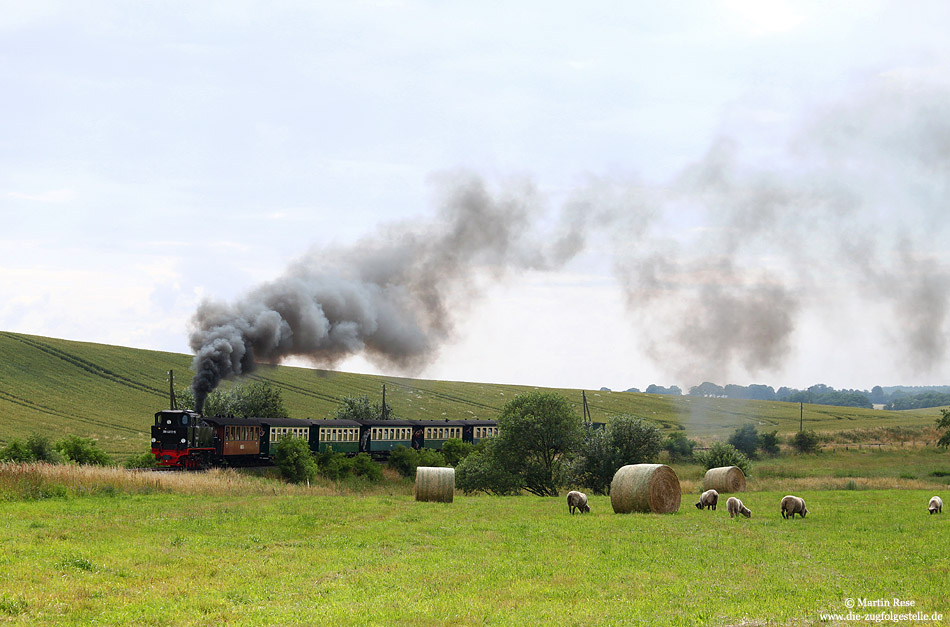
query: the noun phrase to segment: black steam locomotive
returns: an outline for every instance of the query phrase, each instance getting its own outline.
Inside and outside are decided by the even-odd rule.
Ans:
[[[323,452],[329,449],[351,455],[366,453],[376,459],[385,459],[396,446],[440,450],[447,440],[455,438],[474,444],[498,433],[497,420],[306,420],[301,419],[209,417],[187,410],[164,410],[156,413],[152,433],[152,451],[161,467],[177,469],[204,469],[216,466],[241,466],[264,465],[272,462],[277,443],[286,438],[298,438],[307,441],[312,452]]]

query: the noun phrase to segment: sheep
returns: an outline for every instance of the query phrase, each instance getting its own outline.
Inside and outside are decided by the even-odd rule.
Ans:
[[[930,499],[928,507],[930,514],[938,513],[942,513],[942,506],[943,504],[942,499],[938,496],[934,496]]]
[[[786,495],[781,502],[781,512],[784,519],[793,518],[797,512],[803,519],[808,512],[808,511],[802,498],[791,495]]]
[[[701,494],[699,502],[694,505],[699,509],[709,508],[716,511],[718,500],[718,493],[715,489],[710,489]]]
[[[567,501],[569,508],[569,512],[573,515],[575,512],[575,508],[582,513],[590,512],[590,508],[588,504],[588,499],[585,493],[577,491],[570,491],[567,495]]]
[[[735,497],[730,497],[727,501],[727,510],[731,518],[741,514],[748,518],[751,518],[751,512],[742,502],[742,501]]]

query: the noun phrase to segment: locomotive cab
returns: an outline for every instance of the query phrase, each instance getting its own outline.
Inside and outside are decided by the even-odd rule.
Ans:
[[[201,467],[209,464],[209,451],[212,444],[212,430],[201,419],[200,414],[187,410],[163,410],[155,414],[155,422],[152,428],[152,451],[161,466],[188,467]]]

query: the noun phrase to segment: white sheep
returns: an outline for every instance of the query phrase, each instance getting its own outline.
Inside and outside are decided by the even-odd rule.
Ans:
[[[930,514],[938,513],[942,513],[942,507],[943,503],[942,499],[938,496],[934,496],[930,499],[928,507]]]
[[[573,515],[575,512],[575,508],[582,513],[590,512],[590,508],[588,504],[588,499],[585,493],[577,491],[570,491],[567,495],[567,501],[569,508],[569,512]]]
[[[808,512],[803,499],[799,497],[791,495],[786,495],[781,502],[781,511],[783,518],[794,518],[794,516],[797,512],[803,519]]]
[[[702,493],[699,501],[694,505],[699,509],[709,508],[716,511],[719,496],[717,490],[711,489]]]
[[[727,501],[727,510],[731,518],[741,514],[748,518],[751,518],[751,510],[745,506],[742,501],[735,497],[730,497]]]

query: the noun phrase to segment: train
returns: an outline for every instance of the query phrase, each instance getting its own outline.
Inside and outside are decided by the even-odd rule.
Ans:
[[[440,450],[450,438],[474,444],[498,434],[498,425],[496,420],[370,420],[208,417],[191,410],[168,409],[157,412],[151,431],[152,451],[160,468],[197,470],[220,466],[258,466],[272,464],[277,444],[284,438],[304,439],[315,454],[330,450],[351,456],[366,453],[376,460],[385,460],[396,447]]]

